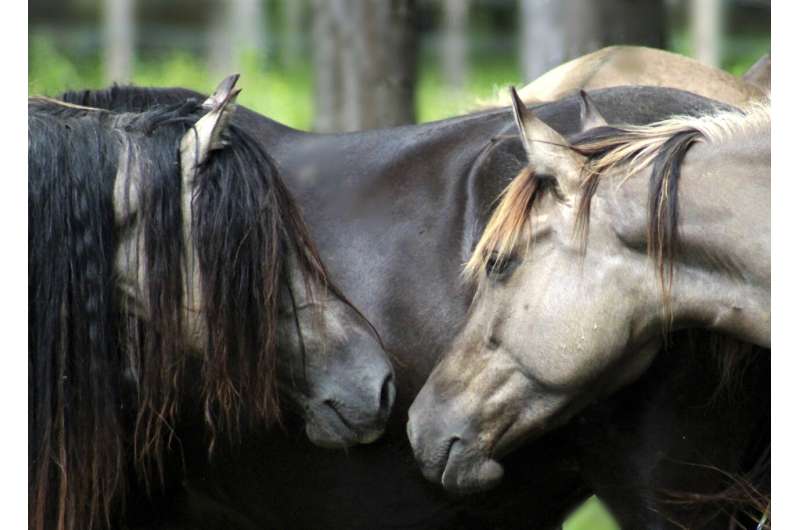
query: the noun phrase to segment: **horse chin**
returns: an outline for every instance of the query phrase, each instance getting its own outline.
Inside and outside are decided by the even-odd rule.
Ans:
[[[322,424],[318,421],[308,421],[306,424],[306,433],[310,441],[315,445],[323,448],[334,449],[342,449],[351,447],[359,443],[359,440],[355,433],[340,422],[326,422]]]
[[[482,455],[473,453],[465,449],[461,443],[457,442],[451,448],[441,476],[441,483],[446,491],[460,496],[489,490],[495,487],[501,482],[504,472],[503,466],[497,461]]]
[[[355,420],[346,418],[334,407],[324,403],[306,406],[306,433],[310,441],[315,445],[326,448],[339,449],[351,447],[358,444],[369,444],[380,438],[384,431],[384,423],[379,427],[364,428]]]

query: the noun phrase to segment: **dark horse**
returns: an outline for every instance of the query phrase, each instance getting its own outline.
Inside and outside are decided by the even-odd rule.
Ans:
[[[273,423],[280,419],[279,386],[290,404],[302,410],[309,438],[322,445],[339,447],[372,441],[382,433],[393,399],[393,371],[372,328],[331,283],[299,213],[279,177],[274,162],[246,130],[228,124],[233,108],[235,78],[228,78],[208,100],[192,99],[138,113],[117,113],[34,97],[28,102],[29,174],[29,527],[85,530],[118,526],[132,468],[147,489],[164,478],[166,458],[176,443],[176,419],[188,409],[197,409],[206,428],[204,442],[209,451],[218,439],[235,440],[244,426]]]
[[[669,528],[673,520],[683,525],[730,507],[717,502],[732,498],[729,476],[750,469],[755,440],[759,441],[769,414],[768,391],[752,399],[749,391],[737,396],[735,403],[718,401],[718,409],[694,408],[685,413],[675,396],[698,408],[714,395],[715,384],[698,385],[691,377],[694,356],[688,346],[659,357],[658,365],[619,397],[585,413],[580,420],[509,457],[504,482],[497,490],[463,499],[452,498],[420,476],[405,437],[405,412],[441,353],[462,326],[472,295],[459,276],[502,188],[524,167],[525,156],[509,110],[496,110],[423,125],[337,135],[315,135],[293,130],[240,107],[233,121],[252,132],[276,158],[304,210],[310,228],[331,271],[380,331],[397,360],[398,403],[384,440],[350,452],[347,459],[337,459],[306,444],[277,437],[250,438],[239,451],[225,451],[215,464],[191,466],[187,495],[177,509],[197,527],[210,520],[204,508],[210,498],[249,518],[252,529],[265,526],[315,528],[543,528],[558,525],[566,512],[592,488],[610,504],[624,528]],[[702,114],[721,105],[677,90],[634,87],[596,91],[592,97],[609,121],[643,124],[678,113]],[[110,107],[136,108],[198,94],[184,89],[117,88],[65,95],[71,102]],[[564,135],[581,130],[582,99],[576,96],[535,108],[536,114]],[[763,356],[743,378],[748,389],[763,381]],[[722,371],[705,356],[696,372],[716,379]],[[700,515],[681,493],[705,499]],[[658,370],[664,363],[686,361],[686,368]],[[264,459],[265,450],[283,455],[281,459]],[[720,443],[718,435],[734,431],[736,435]],[[713,522],[727,529],[725,516]]]

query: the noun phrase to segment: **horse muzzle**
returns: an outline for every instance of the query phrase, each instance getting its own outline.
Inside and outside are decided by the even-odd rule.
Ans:
[[[488,456],[478,447],[477,438],[466,417],[425,405],[428,399],[423,392],[419,394],[409,410],[409,420],[407,424],[407,434],[417,461],[423,474],[429,481],[440,484],[449,492],[461,495],[487,490],[496,486],[502,479],[504,472],[501,464]]]

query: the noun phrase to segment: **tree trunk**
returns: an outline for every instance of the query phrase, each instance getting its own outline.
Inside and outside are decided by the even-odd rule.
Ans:
[[[520,21],[521,69],[526,82],[533,80],[554,67],[572,59],[610,45],[621,44],[634,44],[662,48],[665,43],[666,27],[666,16],[664,4],[659,0],[520,0]]]
[[[721,50],[722,28],[723,8],[721,0],[692,0],[690,7],[691,35],[695,58],[701,62],[710,66],[719,67],[721,63]]]
[[[465,86],[467,75],[467,32],[469,5],[469,0],[445,0],[443,5],[444,25],[444,32],[441,56],[445,82],[450,87],[457,90],[462,90]]]
[[[283,19],[284,23],[282,43],[280,54],[282,64],[286,67],[291,67],[301,60],[301,56],[303,49],[303,41],[302,37],[304,12],[306,4],[304,0],[291,0],[283,2]]]
[[[322,132],[349,131],[410,123],[414,122],[414,86],[416,78],[416,37],[413,24],[413,0],[314,0],[313,61],[315,73],[315,129]]]
[[[521,71],[525,82],[531,81],[555,66],[562,63],[566,55],[563,31],[563,0],[520,0],[519,32]]]
[[[232,17],[230,2],[215,4],[214,9],[209,18],[208,36],[208,58],[209,70],[216,76],[223,76],[234,72],[237,66],[234,42],[229,35]]]
[[[339,131],[341,119],[340,115],[342,104],[340,100],[342,95],[341,82],[341,68],[339,64],[340,52],[340,39],[334,23],[332,11],[324,8],[331,4],[334,0],[315,0],[313,7],[312,40],[312,57],[314,73],[314,129],[323,132]]]
[[[209,36],[209,61],[210,69],[218,77],[241,71],[243,56],[262,58],[266,56],[267,36],[267,22],[262,0],[229,0],[218,4],[217,11],[211,18],[211,26]]]
[[[231,3],[233,11],[231,33],[235,43],[235,51],[237,58],[241,59],[242,54],[255,54],[261,58],[266,57],[268,45],[268,22],[263,0],[232,0]]]
[[[126,83],[131,81],[134,50],[134,9],[133,0],[104,0],[104,28],[105,53],[104,64],[106,82]]]

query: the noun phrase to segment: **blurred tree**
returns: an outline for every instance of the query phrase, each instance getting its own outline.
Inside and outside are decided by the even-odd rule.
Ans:
[[[467,37],[469,6],[469,0],[444,0],[443,6],[444,24],[444,35],[442,41],[442,63],[445,81],[450,87],[459,90],[464,90],[467,74]]]
[[[283,14],[283,41],[280,50],[280,55],[281,61],[284,66],[293,66],[302,59],[301,55],[303,47],[302,37],[304,14],[306,6],[306,0],[292,0],[282,2]]]
[[[208,56],[207,59],[209,70],[216,75],[227,75],[235,66],[234,47],[232,41],[228,36],[232,23],[231,10],[228,2],[216,4],[213,10],[209,22],[206,33],[208,40],[207,52]]]
[[[723,18],[723,0],[691,0],[690,7],[690,13],[692,42],[695,58],[704,63],[712,66],[719,67],[721,62],[721,49]]]
[[[245,56],[263,59],[266,55],[267,48],[268,24],[262,0],[228,0],[215,5],[216,13],[210,19],[208,58],[211,71],[218,75],[227,75],[242,69],[241,59]]]
[[[105,53],[104,62],[104,74],[107,82],[127,83],[131,81],[134,50],[134,0],[105,0],[103,6],[103,36]]]
[[[269,44],[269,22],[267,18],[267,11],[264,7],[264,0],[229,0],[233,13],[233,31],[230,37],[234,39],[236,49],[238,54],[247,53],[258,53],[262,58],[266,56]]]
[[[616,44],[635,44],[663,48],[666,43],[666,12],[663,0],[520,0],[520,52],[521,68],[525,81],[531,81],[555,66],[572,59],[606,46]]]
[[[417,39],[414,24],[414,0],[314,0],[312,50],[315,79],[315,99],[314,128],[319,131],[349,131],[410,123],[415,122],[414,101],[414,87],[416,80]]]

